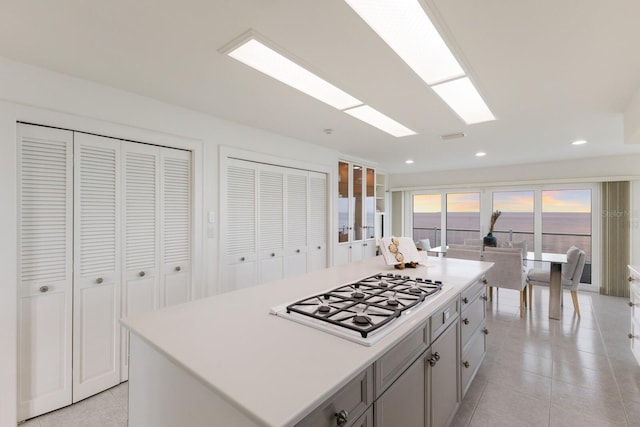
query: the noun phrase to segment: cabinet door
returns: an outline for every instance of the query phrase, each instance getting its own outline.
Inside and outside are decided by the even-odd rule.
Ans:
[[[309,172],[309,242],[308,271],[313,271],[325,268],[327,267],[327,244],[328,240],[327,225],[327,214],[328,210],[327,195],[327,176],[323,173]]]
[[[18,238],[19,246],[18,327],[18,420],[23,420],[71,404],[72,389],[72,246],[73,136],[72,132],[20,124],[18,128],[19,174],[19,217]]]
[[[440,427],[448,425],[456,411],[459,398],[459,379],[458,324],[458,320],[449,326],[432,345],[431,350],[431,356],[436,360],[434,365],[430,367],[430,403],[431,427]]]
[[[159,148],[142,144],[122,142],[123,160],[123,261],[122,316],[134,315],[151,311],[158,308],[159,258],[159,176]],[[122,382],[128,378],[129,334],[125,328],[121,328],[122,339],[121,378]]]
[[[167,148],[162,148],[160,152],[161,160],[160,180],[161,248],[160,254],[161,258],[160,307],[165,307],[189,301],[191,297],[191,192],[191,153],[187,151]]]
[[[425,356],[418,358],[374,403],[375,425],[379,427],[392,427],[396,426],[411,427],[425,427],[426,413],[427,404],[425,382],[426,381]]]
[[[308,173],[304,171],[291,170],[287,170],[286,175],[286,226],[285,249],[285,277],[290,277],[302,274],[307,272],[308,225]]]
[[[73,361],[73,402],[78,401],[119,383],[120,375],[120,326],[118,322],[120,315],[121,266],[120,223],[120,141],[86,134],[76,133],[74,150],[76,170],[74,193],[74,253]]]
[[[259,189],[258,193],[259,203],[259,223],[260,245],[259,256],[260,262],[259,283],[280,279],[284,277],[284,255],[285,199],[284,195],[285,187],[285,172],[283,168],[260,165],[259,176]]]
[[[365,237],[365,227],[366,227],[364,215],[364,197],[365,179],[363,167],[359,165],[353,165],[352,173],[352,204],[353,202],[352,211],[353,219],[351,224],[353,228],[353,241],[362,241]]]
[[[350,177],[351,177],[349,164],[345,162],[338,162],[338,199],[337,203],[338,215],[338,243],[344,243],[350,241],[350,232],[351,228],[350,221],[350,206],[351,194]]]
[[[364,203],[365,219],[363,229],[364,239],[375,239],[375,224],[376,202],[376,188],[375,183],[376,177],[375,170],[370,168],[366,168],[365,183],[365,198]]]
[[[223,188],[225,189],[223,210],[225,229],[222,234],[221,252],[223,261],[222,282],[221,286],[223,291],[228,291],[256,285],[257,281],[256,269],[257,249],[256,235],[257,229],[256,192],[257,194],[256,179],[257,171],[255,165],[251,163],[229,159]]]

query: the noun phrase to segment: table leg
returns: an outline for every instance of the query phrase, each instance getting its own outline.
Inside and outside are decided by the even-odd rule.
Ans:
[[[550,267],[550,278],[549,301],[549,318],[559,320],[561,315],[561,299],[562,295],[561,282],[561,268],[562,264],[560,263],[551,262]]]

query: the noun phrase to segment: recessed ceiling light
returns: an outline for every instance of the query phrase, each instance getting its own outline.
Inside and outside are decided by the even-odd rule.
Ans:
[[[407,136],[417,134],[413,130],[409,129],[392,119],[367,105],[362,105],[360,106],[345,110],[344,112],[352,116],[361,120],[366,123],[392,135],[392,136],[399,137]]]
[[[269,46],[271,43],[259,41],[253,30],[223,48],[219,51],[283,83],[300,91],[386,132],[398,137],[417,134],[415,132],[366,105],[361,101],[314,74]],[[327,134],[333,132],[325,130]]]
[[[585,144],[588,142],[585,140],[577,140],[573,142],[572,141],[572,145],[580,145]]]
[[[414,162],[414,160],[409,159],[404,162],[407,164],[413,164]]]
[[[375,1],[367,0],[345,0],[349,5],[426,83],[430,85],[465,75],[463,70],[430,20],[419,2],[414,0]]]
[[[240,45],[227,52],[229,56],[275,79],[340,110],[363,104],[359,100],[331,84],[279,53],[254,38],[250,38]]]
[[[484,152],[478,152],[475,154],[477,157],[481,157],[486,156],[486,153]]]
[[[473,124],[482,122],[495,120],[495,118],[468,77],[464,77],[459,79],[449,81],[438,85],[432,86],[432,89],[461,117],[464,122],[468,124]]]
[[[468,124],[472,124],[494,120],[495,118],[451,51],[427,15],[419,0],[374,1],[370,0],[344,0],[400,57],[414,72],[438,93],[443,100]]]

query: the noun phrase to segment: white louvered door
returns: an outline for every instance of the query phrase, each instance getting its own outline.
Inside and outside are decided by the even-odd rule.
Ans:
[[[259,255],[260,259],[259,272],[259,283],[280,279],[284,277],[284,199],[285,173],[283,168],[266,165],[259,165],[259,185],[258,189],[259,207]]]
[[[122,142],[122,151],[123,207],[122,214],[123,240],[122,245],[123,253],[122,316],[134,315],[158,309],[159,265],[159,245],[160,215],[159,190],[160,186],[159,161],[160,149],[153,146],[129,142]],[[129,333],[125,328],[121,328],[121,381],[125,381],[128,377]]]
[[[327,267],[327,243],[328,239],[327,230],[327,213],[328,209],[327,198],[327,175],[323,173],[313,172],[309,172],[309,236],[308,271],[313,271],[325,268]]]
[[[161,198],[160,202],[161,210],[161,264],[160,307],[165,307],[189,301],[191,297],[190,287],[191,267],[191,153],[187,151],[167,148],[160,148],[161,168]]]
[[[72,397],[72,291],[73,137],[73,132],[21,124],[18,128],[19,172],[19,274],[18,299],[18,420],[24,420],[70,404]]]
[[[74,302],[73,313],[73,401],[76,402],[119,383],[120,375],[120,290],[121,286],[120,203],[120,141],[81,133],[75,133],[74,153],[75,157],[74,216]]]
[[[285,277],[289,277],[305,273],[307,272],[308,230],[308,172],[299,170],[289,169],[286,173],[286,212],[285,265]]]
[[[256,239],[257,225],[257,169],[255,164],[229,158],[223,185],[225,197],[222,208],[224,217],[225,231],[222,238],[221,253],[223,261],[222,282],[221,290],[228,291],[252,286],[257,283],[256,267],[257,255],[257,243]]]

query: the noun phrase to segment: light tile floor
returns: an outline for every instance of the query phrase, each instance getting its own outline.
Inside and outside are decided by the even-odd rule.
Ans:
[[[18,426],[22,427],[126,427],[128,416],[128,384],[126,382],[77,403],[43,415],[39,417],[33,418]]]
[[[548,320],[548,290],[538,287],[534,293],[533,309],[527,311],[522,319],[518,316],[518,293],[502,289],[487,306],[488,328],[487,356],[452,422],[452,426],[487,427],[514,426],[626,426],[640,426],[640,369],[630,351],[627,335],[629,331],[629,316],[628,299],[602,296],[584,292],[579,294],[582,318],[578,319],[574,312],[569,293],[565,295],[562,320]],[[20,427],[61,427],[110,426],[119,427],[127,425],[127,382],[73,405],[27,421]]]
[[[522,320],[518,313],[518,292],[502,289],[487,306],[488,327],[487,356],[453,420],[452,426],[486,427],[515,426],[640,426],[640,370],[629,348],[629,316],[628,299],[603,296],[585,292],[578,294],[582,318],[575,316],[570,294],[565,292],[562,320],[548,320],[548,289],[536,286],[532,310],[526,311]]]

